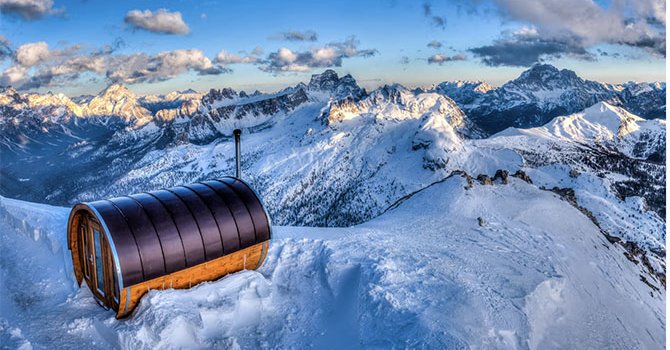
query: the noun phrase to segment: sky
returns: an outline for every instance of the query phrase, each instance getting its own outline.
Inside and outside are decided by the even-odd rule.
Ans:
[[[190,88],[201,91],[225,87],[241,90],[274,91],[309,79],[311,75],[329,69],[352,74],[362,86],[370,89],[388,83],[399,83],[409,86],[427,85],[449,80],[482,80],[496,86],[514,78],[534,63],[541,62],[573,70],[583,78],[614,83],[630,81],[665,81],[665,0],[623,0],[607,1],[575,0],[475,0],[429,1],[377,0],[362,1],[220,0],[191,1],[0,0],[0,86],[10,85],[20,90],[61,92],[71,96],[97,93],[111,83],[120,83],[141,94],[158,94]]]

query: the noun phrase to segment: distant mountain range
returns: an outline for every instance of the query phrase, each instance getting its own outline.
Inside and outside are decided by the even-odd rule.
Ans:
[[[243,128],[243,173],[266,201],[275,224],[347,226],[371,220],[414,193],[456,172],[485,182],[521,171],[529,174],[535,184],[549,190],[572,191],[572,200],[596,220],[605,233],[661,254],[665,249],[665,120],[656,118],[665,115],[665,83],[604,84],[581,79],[572,72],[537,64],[517,78],[496,89],[482,82],[445,82],[430,87],[410,89],[396,83],[367,92],[350,75],[339,77],[332,69],[312,76],[311,80],[270,94],[238,92],[227,88],[203,94],[188,90],[161,96],[137,96],[121,85],[112,85],[98,95],[71,99],[61,94],[19,93],[10,87],[0,91],[0,195],[60,205],[149,190],[233,174],[234,158],[231,136],[233,128]]]
[[[516,78],[495,89],[482,82],[446,82],[424,90],[437,92],[451,97],[476,124],[489,133],[494,133],[509,127],[525,128],[543,125],[557,116],[575,113],[601,101],[605,101],[612,105],[624,107],[629,111],[646,119],[665,118],[666,109],[665,102],[666,86],[665,82],[609,84],[582,79],[572,71],[565,69],[560,70],[549,64],[536,64]]]
[[[189,135],[194,139],[210,140],[218,135],[216,131],[228,130],[226,120],[239,120],[239,124],[259,123],[263,121],[241,117],[245,115],[260,116],[290,110],[307,101],[307,93],[326,95],[337,102],[344,100],[357,102],[373,95],[386,94],[393,90],[408,90],[398,84],[384,86],[368,94],[349,74],[340,78],[332,69],[320,74],[314,75],[308,84],[299,84],[272,94],[238,92],[229,88],[211,90],[204,95],[191,89],[163,95],[137,96],[125,87],[117,84],[110,86],[96,96],[83,96],[71,99],[61,94],[19,93],[11,87],[0,88],[0,128],[5,129],[27,122],[47,127],[51,124],[66,124],[73,120],[81,123],[86,116],[92,124],[120,124],[137,128],[153,121],[158,124],[189,122],[195,131]],[[607,84],[582,79],[571,70],[560,70],[548,64],[536,64],[515,79],[495,89],[483,82],[444,82],[431,87],[414,89],[411,93],[435,92],[453,100],[478,129],[490,134],[512,127],[526,128],[543,125],[554,117],[579,111],[600,101],[623,107],[644,119],[665,118],[666,83],[643,83]]]

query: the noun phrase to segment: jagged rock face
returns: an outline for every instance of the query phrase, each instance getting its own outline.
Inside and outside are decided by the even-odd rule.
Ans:
[[[448,96],[460,105],[465,105],[470,104],[487,92],[493,89],[490,85],[484,82],[476,81],[458,81],[454,82],[443,82],[432,88],[427,91],[433,91]]]
[[[220,90],[212,89],[206,94],[202,98],[203,104],[207,105],[211,105],[217,101],[233,99],[239,97],[236,91],[230,88],[224,88]]]
[[[450,99],[435,93],[424,93],[412,91],[400,85],[387,85],[374,91],[362,100],[358,100],[351,96],[339,100],[331,101],[328,109],[324,114],[326,125],[332,125],[367,114],[375,115],[379,118],[391,120],[418,119],[430,114],[437,114],[443,117],[453,128],[460,128],[465,126],[467,118],[456,104]]]
[[[180,118],[186,119],[193,115],[197,112],[200,105],[200,101],[195,99],[191,99],[180,103],[179,108],[170,108],[158,110],[155,115],[155,120],[162,122],[169,122],[174,120]]]
[[[637,115],[642,116],[648,119],[655,118],[666,118],[666,112],[665,106],[666,96],[666,83],[662,82],[650,83],[638,83],[631,82],[622,85],[621,91],[618,95],[622,105],[626,107],[631,112]]]
[[[54,125],[64,123],[68,123],[73,117],[81,115],[82,108],[63,94],[27,94],[21,95],[17,91],[10,87],[0,90],[0,105],[3,112],[0,116],[0,125],[7,124],[18,126],[23,123],[28,123],[42,127],[49,128]]]
[[[356,100],[362,99],[366,94],[365,90],[358,86],[354,78],[348,74],[340,78],[334,70],[326,70],[323,74],[313,74],[307,87],[307,91],[318,92],[325,92],[337,99],[342,99],[348,97],[350,97]]]
[[[202,105],[204,107],[190,117],[188,140],[198,143],[208,142],[219,136],[231,134],[233,129],[254,127],[269,121],[273,116],[289,113],[302,104],[308,101],[308,97],[304,89],[299,88],[277,96],[272,95],[265,98],[252,97],[245,99],[239,99],[232,103],[226,103],[220,104],[221,100],[215,100]]]
[[[4,105],[9,104],[13,104],[22,103],[26,102],[21,96],[14,88],[10,86],[11,87],[0,87],[0,104]]]
[[[158,115],[159,111],[164,111],[163,114],[179,114],[183,115],[184,107],[187,106],[199,105],[203,95],[191,89],[180,91],[174,91],[166,95],[149,95],[140,97],[139,100],[140,104],[154,114],[160,119],[164,119],[164,116],[160,117]]]

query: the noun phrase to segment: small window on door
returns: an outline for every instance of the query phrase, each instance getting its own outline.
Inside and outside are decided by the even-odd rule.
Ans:
[[[83,264],[84,274],[87,280],[90,279],[88,264],[89,258],[89,252],[87,234],[86,227],[83,223],[79,228],[79,236],[81,240],[82,244],[81,243],[82,250],[81,248],[81,253],[83,257]]]
[[[96,284],[96,288],[99,293],[103,296],[105,295],[104,290],[104,282],[103,265],[101,243],[101,239],[99,230],[97,228],[93,228],[94,244],[95,254]]]

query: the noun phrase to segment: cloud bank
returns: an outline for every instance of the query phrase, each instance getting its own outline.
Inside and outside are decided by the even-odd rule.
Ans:
[[[359,49],[359,42],[355,37],[351,37],[343,42],[336,42],[330,43],[322,47],[318,47],[303,51],[294,51],[288,48],[281,48],[276,51],[271,53],[263,60],[259,61],[261,70],[276,74],[288,72],[306,72],[315,68],[336,67],[341,67],[343,59],[357,57],[370,57],[378,53],[376,49]]]
[[[201,49],[178,49],[149,54],[145,53],[119,54],[116,50],[123,46],[123,41],[119,40],[96,50],[84,50],[79,44],[60,49],[51,49],[46,42],[31,42],[14,48],[6,38],[0,36],[0,59],[11,60],[11,65],[0,74],[0,86],[12,85],[21,90],[70,85],[82,78],[95,79],[104,79],[109,83],[131,84],[160,82],[174,78],[182,74],[192,73],[199,75],[219,75],[232,72],[230,65],[243,64],[256,65],[260,70],[275,74],[290,72],[306,72],[315,68],[340,67],[344,59],[356,57],[369,57],[378,53],[375,49],[359,49],[359,42],[353,36],[342,42],[335,42],[303,51],[294,51],[288,48],[281,48],[262,57],[263,48],[257,47],[247,54],[239,54],[222,50],[213,58],[208,57]]]
[[[666,57],[665,0],[617,0],[606,8],[590,0],[543,1],[539,0],[495,0],[503,17],[526,25],[513,34],[504,32],[492,44],[471,48],[470,52],[481,59],[484,64],[494,66],[527,66],[543,60],[566,56],[592,61],[597,56],[587,51],[595,46],[605,44],[611,44],[639,48],[657,57]]]

